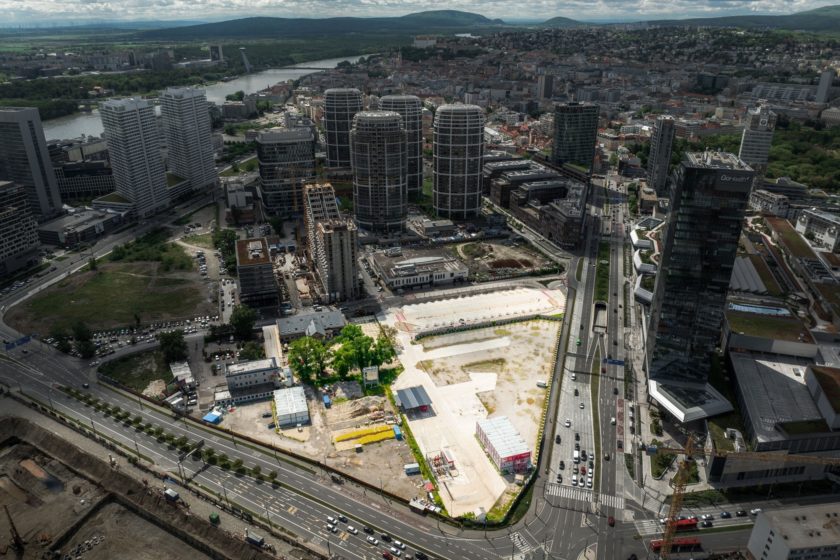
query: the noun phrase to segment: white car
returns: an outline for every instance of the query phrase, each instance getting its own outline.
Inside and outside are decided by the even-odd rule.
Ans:
[[[390,552],[393,556],[397,557],[401,556],[401,551],[398,549],[394,547],[392,547],[390,548]]]
[[[567,418],[565,421],[564,425],[568,428],[571,427],[571,420]]]
[[[761,508],[755,508],[750,510],[750,514],[754,516],[757,515],[762,511]]]
[[[349,533],[356,535],[358,534],[358,530],[354,527],[352,525],[348,525],[346,530]]]
[[[394,540],[393,545],[402,550],[405,550],[406,547],[405,544],[398,540]]]
[[[571,482],[572,486],[577,486],[577,483],[578,479],[577,475],[573,475],[572,478]]]
[[[377,546],[379,542],[377,539],[372,536],[368,536],[367,538],[367,542],[372,545],[375,546]]]
[[[710,520],[714,519],[714,516],[710,514],[704,514],[700,516],[701,520]]]

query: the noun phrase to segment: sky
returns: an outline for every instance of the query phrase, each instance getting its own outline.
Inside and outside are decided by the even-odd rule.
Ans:
[[[0,24],[34,26],[65,25],[72,22],[88,23],[106,20],[190,20],[216,21],[257,15],[282,17],[377,16],[395,16],[432,9],[454,9],[475,12],[492,18],[545,20],[559,15],[583,21],[616,21],[754,14],[782,14],[811,9],[840,2],[812,0],[511,0],[0,0]]]

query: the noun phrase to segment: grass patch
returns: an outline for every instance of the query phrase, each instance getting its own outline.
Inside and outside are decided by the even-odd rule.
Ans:
[[[182,247],[168,242],[169,233],[164,228],[158,228],[131,242],[115,247],[108,258],[112,261],[129,262],[159,262],[163,271],[176,270],[193,270],[193,262]]]
[[[144,352],[116,359],[105,363],[98,369],[101,373],[136,391],[143,391],[151,382],[161,379],[168,384],[173,380],[170,369],[164,359],[162,352],[156,350],[149,352]]]
[[[688,472],[687,484],[697,484],[700,482],[699,471],[698,466],[696,461],[692,460],[688,462],[689,474]]]
[[[258,166],[257,156],[256,155],[237,164],[231,166],[227,169],[219,173],[219,176],[226,177],[235,176],[242,172],[246,172],[255,171]]]
[[[211,234],[207,233],[208,234],[196,234],[186,236],[181,240],[188,244],[208,249],[213,249],[214,247]]]
[[[828,480],[824,479],[813,481],[784,483],[731,488],[718,490],[707,490],[685,493],[683,505],[689,507],[715,506],[730,503],[738,503],[755,500],[765,500],[769,497],[780,499],[836,493],[833,483]],[[665,500],[666,504],[670,503],[671,496],[667,496]]]
[[[28,332],[48,333],[53,325],[69,329],[80,320],[94,330],[119,326],[133,325],[138,322],[150,322],[194,315],[204,298],[199,287],[188,280],[159,275],[160,263],[113,263],[99,265],[98,270],[81,272],[62,281],[12,309],[9,315],[10,322]]]
[[[489,250],[485,244],[478,242],[468,243],[461,246],[461,252],[466,256],[470,258],[475,259],[479,258],[488,254]]]
[[[659,479],[663,476],[676,457],[676,455],[671,453],[664,453],[660,452],[650,457],[651,465],[651,473],[654,478]],[[652,438],[650,445],[658,447],[662,447],[663,445],[661,441]]]
[[[609,297],[609,281],[610,267],[609,263],[610,253],[610,246],[608,242],[600,242],[599,244],[596,267],[596,275],[594,301],[600,301],[607,302]]]
[[[767,289],[769,295],[776,296],[781,296],[784,292],[776,280],[763,257],[757,254],[751,254],[749,258],[757,272],[762,282]]]
[[[635,457],[630,453],[625,453],[624,456],[625,466],[631,478],[635,480]]]
[[[801,334],[807,334],[803,325],[799,319],[791,316],[773,316],[747,312],[728,310],[725,315],[731,331],[759,337],[770,338],[799,342]]]
[[[485,360],[476,362],[472,362],[461,366],[461,369],[466,372],[474,371],[493,373],[501,373],[506,365],[506,359],[502,358],[496,358],[498,359]]]

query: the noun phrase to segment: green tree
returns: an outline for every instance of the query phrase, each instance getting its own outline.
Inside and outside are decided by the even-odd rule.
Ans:
[[[92,271],[96,271],[97,269],[97,262],[95,258],[94,257],[90,257],[88,261],[88,265],[90,270]]]
[[[167,363],[182,361],[186,359],[188,354],[187,345],[184,338],[184,334],[182,330],[177,330],[170,332],[163,332],[159,334],[160,348]]]
[[[96,348],[92,341],[92,334],[90,330],[84,322],[80,321],[73,326],[73,336],[75,343],[75,349],[81,357],[86,359],[94,356],[95,354]]]
[[[245,95],[244,91],[240,90],[230,94],[226,95],[226,100],[231,101],[241,101],[244,99]]]
[[[240,351],[240,358],[244,360],[257,360],[265,357],[264,347],[260,344],[254,341],[248,341]]]
[[[230,317],[230,324],[233,329],[235,335],[238,339],[243,340],[251,338],[255,322],[257,317],[255,311],[246,305],[237,305],[234,309]]]
[[[237,131],[236,127],[231,124],[225,125],[224,132],[224,133],[229,136],[235,136],[237,135]]]
[[[289,347],[289,361],[290,365],[301,380],[308,381],[312,381],[313,377],[323,374],[328,358],[328,351],[320,341],[311,337],[302,337],[292,342]]]

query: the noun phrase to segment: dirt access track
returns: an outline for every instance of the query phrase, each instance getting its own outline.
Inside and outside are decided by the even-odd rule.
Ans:
[[[109,467],[107,463],[83,452],[68,442],[26,420],[0,416],[0,505],[7,505],[19,532],[26,543],[23,554],[16,557],[26,559],[40,559],[47,549],[86,559],[115,558],[134,560],[150,560],[161,558],[269,559],[274,557],[257,550],[178,506],[169,503],[163,498],[161,488],[147,487],[127,475]],[[0,555],[4,555],[10,528],[5,515],[0,518]],[[74,553],[80,543],[83,547],[80,554]],[[85,545],[86,540],[92,544],[89,550]]]

